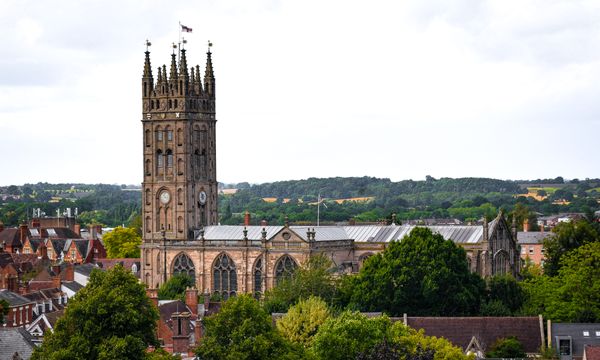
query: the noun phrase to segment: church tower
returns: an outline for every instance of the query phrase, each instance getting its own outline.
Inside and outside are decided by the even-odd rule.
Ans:
[[[143,250],[163,242],[195,239],[195,233],[204,226],[217,224],[217,207],[216,148],[215,83],[210,48],[207,53],[206,64],[203,79],[198,66],[188,68],[185,49],[178,50],[174,46],[169,69],[164,65],[157,68],[156,76],[153,75],[150,60],[150,52],[146,50],[142,81],[143,169],[143,198],[142,202],[143,232]]]

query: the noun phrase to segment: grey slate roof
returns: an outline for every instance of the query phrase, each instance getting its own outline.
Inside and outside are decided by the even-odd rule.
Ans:
[[[307,230],[314,228],[316,233],[315,241],[332,241],[352,239],[356,242],[374,242],[385,243],[395,240],[399,240],[410,233],[418,225],[357,225],[353,226],[290,226],[291,230],[298,234],[302,239],[307,240]],[[456,243],[477,243],[483,241],[483,225],[430,225],[420,227],[426,227],[448,239],[452,240]],[[209,226],[205,228],[204,239],[209,240],[243,240],[243,234],[244,226],[227,225],[229,226]],[[260,240],[262,236],[262,226],[246,226],[248,240]],[[267,239],[271,238],[285,227],[282,226],[266,226]],[[489,233],[493,232],[498,223],[498,218],[489,223]]]
[[[23,328],[0,328],[0,360],[12,360],[16,352],[22,359],[29,359],[33,351],[35,345],[33,344],[31,335]]]
[[[553,234],[549,232],[518,232],[517,239],[518,237],[518,244],[542,244],[544,239],[551,236]]]
[[[77,292],[83,288],[84,286],[74,281],[63,281],[62,284],[62,286],[64,286],[74,292]]]
[[[555,343],[555,336],[570,336],[572,340],[573,355],[581,357],[583,354],[584,345],[600,345],[600,323],[552,323],[552,343]],[[585,336],[584,331],[588,331],[588,336]]]
[[[208,240],[244,240],[243,232],[244,226],[226,225],[219,226],[209,226],[205,227],[205,231],[204,238]],[[246,226],[248,232],[247,236],[249,240],[259,240],[263,237],[261,233],[263,228],[262,226]],[[270,238],[283,228],[283,226],[268,226],[264,227],[267,232],[267,239]]]
[[[27,304],[31,304],[35,302],[31,300],[24,297],[20,295],[5,289],[1,289],[3,290],[0,290],[0,299],[7,301],[11,307],[16,306]]]
[[[84,264],[75,266],[73,271],[86,276],[89,277],[93,269],[100,269],[96,265],[87,263],[89,264]]]

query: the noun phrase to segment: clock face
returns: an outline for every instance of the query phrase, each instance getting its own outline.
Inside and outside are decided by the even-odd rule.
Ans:
[[[202,190],[199,194],[198,198],[201,205],[204,205],[206,203],[207,197],[206,193],[203,191]]]
[[[169,192],[165,191],[163,191],[160,195],[160,201],[164,204],[168,203],[170,200],[170,196]]]

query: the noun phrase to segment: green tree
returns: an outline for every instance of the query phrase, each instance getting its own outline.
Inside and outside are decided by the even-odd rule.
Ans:
[[[423,331],[418,331],[406,326],[401,322],[392,323],[387,316],[380,316],[368,319],[365,315],[355,312],[345,311],[337,317],[330,317],[319,329],[315,336],[311,352],[317,359],[329,360],[362,359],[390,359],[423,360],[431,359],[440,360],[455,360],[472,359],[472,356],[465,356],[460,348],[454,346],[446,339],[425,336]],[[400,353],[402,357],[392,357]]]
[[[155,331],[158,312],[145,293],[145,288],[131,272],[119,265],[105,272],[98,270],[92,271],[88,284],[70,301],[65,313],[58,321],[53,332],[45,335],[42,345],[34,350],[33,359],[145,359],[147,346],[158,346]]]
[[[9,310],[9,306],[10,306],[8,302],[2,299],[1,301],[0,299],[0,323],[3,323],[4,321],[4,317],[8,314]]]
[[[513,276],[509,275],[497,275],[488,279],[487,292],[487,307],[482,305],[482,315],[487,316],[507,316],[515,314],[522,306],[525,299],[525,295],[521,286]],[[505,307],[507,313],[502,313],[502,311],[498,311],[502,306]],[[487,308],[487,313],[483,310]]]
[[[177,299],[185,301],[185,293],[186,289],[195,285],[193,279],[189,275],[185,274],[176,274],[171,277],[168,281],[160,286],[158,293],[159,300],[172,300]]]
[[[104,235],[103,240],[107,253],[108,258],[140,258],[140,247],[142,240],[136,230],[132,228],[116,227],[114,230]]]
[[[538,276],[523,282],[524,288],[528,299],[523,306],[523,313],[531,315],[542,314],[546,317],[555,321],[568,322],[594,322],[600,320],[600,265],[600,242],[594,242],[582,246],[562,256],[558,275],[551,277],[546,275]]]
[[[339,360],[354,359],[360,354],[368,351],[389,337],[389,333],[391,326],[391,320],[387,317],[382,317],[368,318],[360,313],[347,311],[342,313],[337,317],[331,318],[324,323],[314,337],[312,351],[318,359]]]
[[[487,357],[494,358],[523,358],[527,356],[524,350],[522,343],[515,337],[499,338],[493,343],[490,349],[486,354]]]
[[[289,359],[303,359],[301,348],[296,348],[282,337],[272,325],[271,316],[262,309],[258,301],[248,295],[242,295],[231,298],[225,302],[219,312],[204,319],[204,323],[206,330],[206,335],[196,351],[196,355],[202,360]]]
[[[332,266],[332,261],[323,254],[317,254],[312,257],[295,271],[292,277],[281,282],[276,286],[265,294],[264,307],[269,312],[286,312],[289,307],[302,299],[307,299],[311,296],[318,296],[330,305],[336,300],[338,285],[338,281],[331,270]]]
[[[329,317],[330,313],[326,303],[320,298],[311,296],[306,300],[301,300],[295,305],[289,308],[288,312],[280,319],[276,322],[276,326],[282,336],[292,342],[300,344],[306,348],[312,344],[313,337],[317,332],[319,328]]]
[[[545,257],[544,268],[545,275],[553,276],[557,275],[560,269],[562,256],[568,252],[590,242],[596,242],[600,241],[600,235],[592,225],[587,220],[578,220],[578,221],[559,223],[553,230],[554,234],[544,241],[544,253]]]
[[[417,227],[400,241],[393,241],[382,253],[369,257],[358,274],[348,279],[349,284],[343,287],[350,305],[365,311],[384,311],[396,316],[406,313],[417,315],[440,316],[472,315],[478,313],[479,305],[485,289],[485,284],[479,276],[470,272],[468,268],[465,251],[461,247],[426,228]]]

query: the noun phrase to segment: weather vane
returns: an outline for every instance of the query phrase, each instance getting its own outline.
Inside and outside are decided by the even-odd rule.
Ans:
[[[148,51],[150,46],[152,45],[150,41],[147,39],[146,40],[145,44],[146,48],[146,51]]]
[[[210,52],[210,49],[213,45],[211,41],[209,39],[208,44],[208,52]]]

